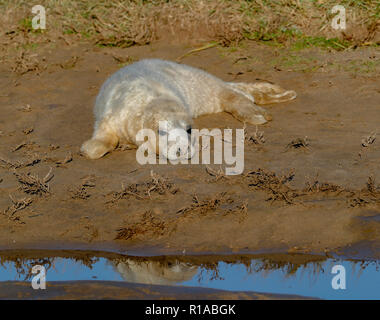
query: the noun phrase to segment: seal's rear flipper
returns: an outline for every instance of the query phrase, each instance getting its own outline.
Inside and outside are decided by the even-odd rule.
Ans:
[[[222,110],[231,114],[236,118],[241,121],[256,125],[260,125],[272,120],[272,116],[263,108],[257,105],[250,99],[245,95],[231,89],[224,89],[221,93],[219,98],[221,104]]]
[[[237,89],[249,94],[254,97],[255,103],[260,104],[264,104],[279,103],[289,101],[295,99],[297,95],[295,91],[291,90],[286,90],[281,87],[277,85],[266,82],[258,82],[256,83],[229,83],[233,88]]]

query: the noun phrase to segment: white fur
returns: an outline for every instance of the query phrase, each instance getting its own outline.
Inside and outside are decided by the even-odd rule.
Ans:
[[[250,91],[256,92],[261,90],[262,86],[255,84],[236,84],[225,82],[218,78],[201,70],[185,65],[157,59],[146,59],[127,66],[114,73],[103,85],[97,97],[94,110],[95,116],[95,129],[92,138],[84,143],[81,150],[90,158],[95,159],[112,150],[121,141],[138,144],[136,140],[136,133],[143,128],[157,129],[157,121],[166,120],[169,124],[169,129],[185,129],[192,124],[192,119],[205,114],[210,114],[225,111],[230,112],[239,119],[258,124],[265,123],[269,117],[264,109],[254,105],[254,96]]]

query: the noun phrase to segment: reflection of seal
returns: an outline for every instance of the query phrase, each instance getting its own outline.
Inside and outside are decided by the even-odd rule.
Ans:
[[[172,264],[165,264],[158,261],[135,261],[131,259],[128,259],[122,262],[114,263],[115,268],[121,275],[125,281],[135,283],[170,285],[176,284],[182,282],[192,279],[197,274],[198,268],[183,262],[176,262]]]
[[[287,91],[276,85],[264,82],[254,83],[233,83],[225,82],[201,70],[181,64],[157,59],[146,59],[125,67],[113,74],[103,85],[97,97],[94,110],[96,119],[94,132],[92,138],[83,144],[81,150],[86,156],[92,159],[97,159],[113,149],[122,141],[137,144],[136,135],[140,129],[148,128],[158,132],[159,121],[167,120],[168,130],[177,129],[191,130],[192,119],[205,114],[210,114],[225,111],[230,113],[238,119],[253,124],[262,124],[272,119],[265,110],[254,103],[263,104],[287,101],[295,98],[297,94],[293,91]],[[160,136],[165,136],[168,132],[160,132]]]

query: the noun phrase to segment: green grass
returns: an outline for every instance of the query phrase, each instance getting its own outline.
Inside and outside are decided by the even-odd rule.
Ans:
[[[44,30],[42,29],[33,29],[32,24],[32,18],[28,17],[27,17],[20,20],[19,23],[20,30],[27,33],[36,34],[42,34]]]
[[[341,40],[336,37],[332,38],[328,38],[320,36],[308,36],[297,30],[293,29],[282,28],[276,31],[266,33],[262,30],[256,31],[251,34],[247,34],[245,35],[247,39],[259,41],[267,44],[273,46],[277,46],[282,47],[290,45],[291,49],[296,50],[300,50],[313,47],[317,47],[323,49],[344,50],[354,45],[352,43],[345,40]]]
[[[328,39],[324,37],[317,37],[305,36],[297,39],[292,45],[292,49],[297,50],[301,50],[307,48],[313,47],[317,47],[325,49],[332,49],[337,50],[337,51],[346,49],[353,45],[353,44],[347,41],[341,40],[337,38],[332,38]]]
[[[347,72],[349,72],[355,74],[378,74],[380,71],[380,61],[378,60],[369,60],[365,61],[361,60],[353,60],[341,66],[340,69],[342,69]]]

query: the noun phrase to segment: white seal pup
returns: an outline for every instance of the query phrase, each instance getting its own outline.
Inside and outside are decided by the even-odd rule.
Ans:
[[[266,110],[256,105],[287,101],[296,98],[296,93],[291,90],[285,90],[276,85],[264,82],[248,83],[238,83],[226,82],[202,70],[182,64],[158,59],[145,59],[127,66],[119,70],[107,79],[101,88],[96,100],[94,109],[95,117],[94,133],[91,139],[83,143],[80,151],[90,159],[97,159],[116,148],[120,141],[138,145],[142,143],[137,141],[136,136],[140,129],[148,128],[159,134],[159,140],[167,137],[168,132],[174,129],[186,130],[190,137],[193,119],[201,115],[223,112],[228,112],[241,121],[257,125],[266,123],[271,117]],[[178,159],[178,154],[168,154],[158,148],[158,140],[155,147],[157,153],[171,159]],[[167,121],[168,131],[159,131],[159,121]],[[178,150],[180,154],[184,154],[183,150]]]

